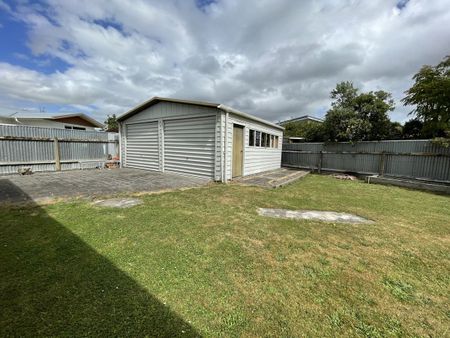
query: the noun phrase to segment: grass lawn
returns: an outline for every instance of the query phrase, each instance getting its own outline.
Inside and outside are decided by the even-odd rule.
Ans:
[[[132,337],[153,336],[243,336],[247,337],[262,336],[284,337],[301,336],[426,336],[441,337],[450,335],[450,198],[429,193],[349,181],[341,181],[325,176],[310,175],[297,183],[275,190],[219,184],[197,189],[143,196],[144,204],[130,209],[100,209],[83,200],[41,207],[0,210],[0,336],[113,336]],[[375,224],[338,224],[265,218],[257,215],[256,207],[329,210],[353,213],[374,220]]]

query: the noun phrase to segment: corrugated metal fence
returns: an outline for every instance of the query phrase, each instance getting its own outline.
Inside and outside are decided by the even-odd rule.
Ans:
[[[351,172],[363,174],[376,174],[388,176],[402,177],[442,181],[450,181],[450,149],[434,144],[429,140],[395,140],[391,141],[381,141],[359,142],[354,144],[345,142],[339,143],[311,143],[283,144],[282,166],[305,168],[316,170]]]
[[[113,156],[118,155],[118,133],[113,133],[46,128],[28,126],[0,125],[0,175],[16,173],[22,168],[31,168],[32,172],[93,168],[103,164],[107,159],[109,154]]]

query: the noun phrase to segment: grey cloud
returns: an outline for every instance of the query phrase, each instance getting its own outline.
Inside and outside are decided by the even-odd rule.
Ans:
[[[216,58],[212,55],[196,55],[188,58],[185,63],[185,66],[192,70],[196,70],[203,74],[208,74],[212,75],[216,73],[220,70],[220,65]]]
[[[292,46],[279,49],[266,60],[259,64],[252,66],[241,74],[241,79],[250,85],[259,86],[266,86],[272,83],[286,84],[295,82],[299,80],[306,81],[311,81],[315,79],[330,78],[335,76],[344,72],[346,68],[360,64],[363,60],[362,47],[356,44],[349,44],[344,46],[340,49],[324,49],[315,43],[310,45],[297,47]]]
[[[27,42],[34,55],[46,55],[62,59],[70,65],[69,69],[51,74],[44,74],[18,66],[0,62],[0,88],[2,92],[0,103],[34,106],[50,104],[66,105],[96,113],[96,117],[109,113],[119,113],[152,96],[156,95],[208,100],[224,103],[274,121],[300,114],[322,114],[330,104],[329,93],[339,81],[352,80],[364,90],[384,89],[392,92],[398,107],[391,117],[404,121],[411,107],[403,107],[399,101],[411,82],[412,75],[424,64],[435,64],[449,52],[450,30],[443,29],[450,20],[450,9],[446,0],[411,0],[401,12],[391,0],[372,1],[328,0],[322,2],[287,0],[242,1],[222,0],[202,11],[197,8],[194,1],[138,1],[132,6],[121,0],[76,1],[48,0],[48,7],[19,6],[18,12],[10,14],[27,25],[29,37]],[[117,24],[118,29],[97,25],[95,20],[110,20]]]

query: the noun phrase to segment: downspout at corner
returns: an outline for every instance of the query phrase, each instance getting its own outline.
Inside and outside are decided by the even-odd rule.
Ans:
[[[228,138],[228,120],[229,114],[227,111],[225,114],[225,126],[224,131],[225,129],[224,146],[224,160],[223,177],[223,181],[226,185],[227,181],[227,156]]]
[[[123,157],[122,150],[122,123],[120,122],[118,123],[119,141],[119,167],[122,168],[123,168],[123,164],[122,157]]]

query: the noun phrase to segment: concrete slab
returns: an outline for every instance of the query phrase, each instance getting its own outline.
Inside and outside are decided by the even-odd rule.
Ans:
[[[93,205],[101,207],[116,208],[129,208],[138,205],[142,204],[143,202],[142,200],[133,198],[112,198],[114,199],[99,200],[92,203]]]
[[[342,213],[331,211],[298,210],[275,209],[259,208],[258,210],[258,214],[263,216],[277,218],[295,219],[310,220],[317,220],[326,222],[337,223],[350,223],[354,224],[363,223],[375,223],[372,221],[356,215],[346,213]]]
[[[239,178],[233,180],[234,183],[245,185],[251,185],[258,186],[266,188],[275,188],[283,186],[291,183],[309,174],[309,171],[295,169],[285,168],[281,168],[279,169],[273,170],[260,173]]]
[[[211,181],[207,179],[169,173],[123,168],[124,169],[81,170],[41,173],[23,176],[18,175],[0,176],[0,204],[12,204],[30,201],[38,203],[50,202],[59,199],[73,198],[77,197],[90,198],[102,196],[115,195],[122,193],[144,193],[202,186]]]

